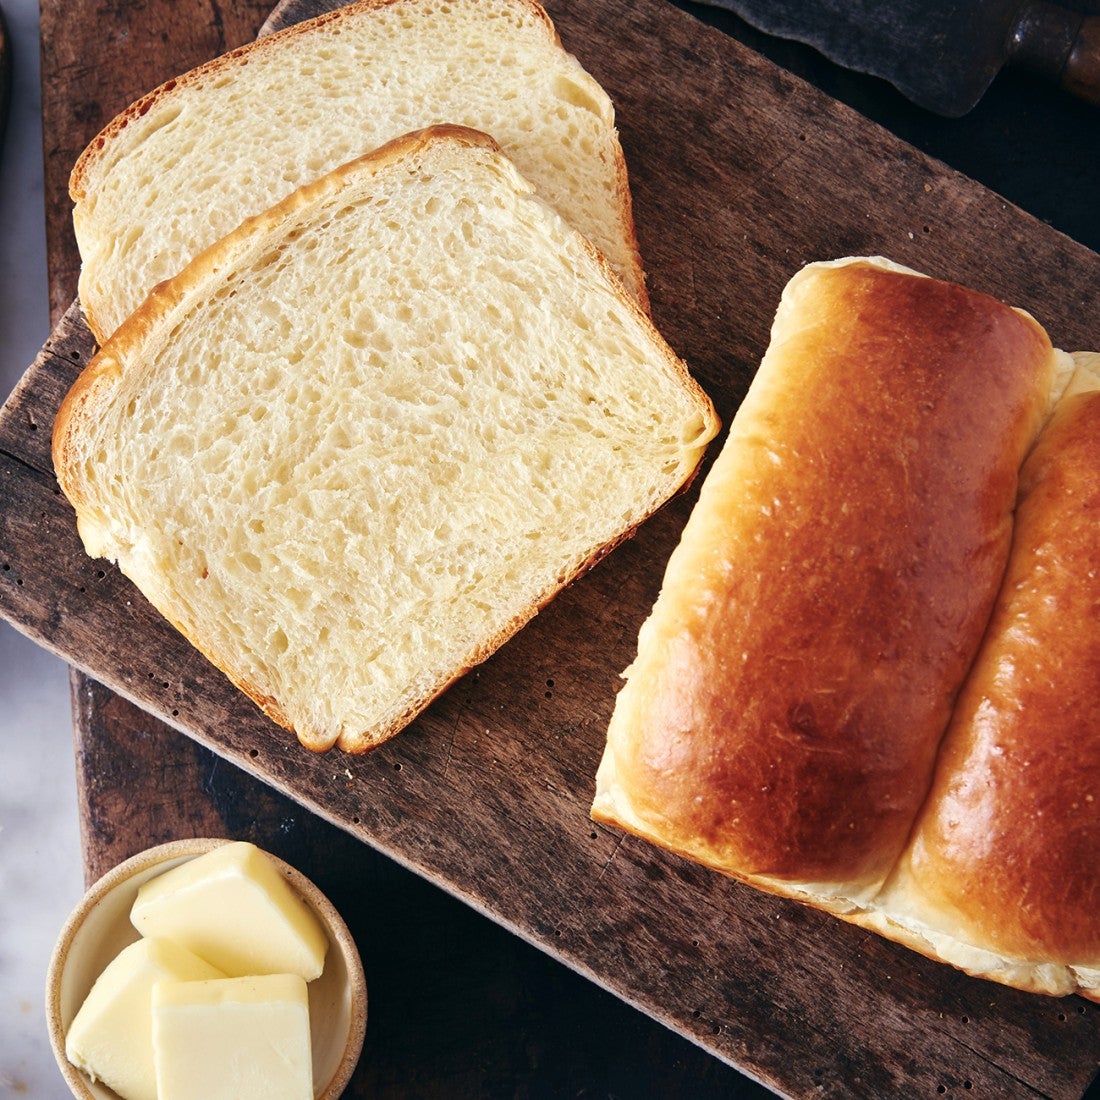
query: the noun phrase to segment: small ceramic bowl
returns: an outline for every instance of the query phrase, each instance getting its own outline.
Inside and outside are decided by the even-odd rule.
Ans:
[[[55,1057],[73,1096],[81,1100],[117,1100],[116,1093],[100,1082],[93,1083],[87,1075],[66,1060],[64,1035],[99,974],[124,947],[140,938],[128,919],[140,885],[160,873],[228,842],[217,838],[175,841],[140,853],[109,872],[91,887],[65,924],[51,958],[47,978],[46,1001],[47,1024]],[[355,1069],[363,1044],[367,1012],[366,984],[359,954],[346,925],[329,900],[303,874],[269,853],[265,852],[319,918],[330,941],[322,975],[308,986],[316,1100],[337,1100]]]

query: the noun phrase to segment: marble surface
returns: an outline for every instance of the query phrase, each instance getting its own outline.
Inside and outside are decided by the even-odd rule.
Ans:
[[[0,782],[0,1097],[57,1098],[67,1092],[49,1046],[43,1004],[46,968],[57,935],[83,890],[67,665],[0,620],[0,743],[3,747],[3,778]],[[5,399],[44,341],[49,331],[43,198],[38,51],[38,0],[1,0],[13,57],[11,109],[0,159],[0,386]]]

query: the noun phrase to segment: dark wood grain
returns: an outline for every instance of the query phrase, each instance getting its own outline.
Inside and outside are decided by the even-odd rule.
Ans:
[[[666,1028],[660,1026],[341,829],[319,819],[295,801],[252,779],[242,786],[241,773],[222,758],[172,730],[97,683],[81,676],[74,692],[79,777],[92,818],[84,826],[95,839],[89,872],[96,878],[116,864],[116,855],[183,836],[226,836],[252,841],[307,872],[342,912],[360,950],[369,984],[370,1017],[364,1049],[345,1097],[688,1096],[702,1100],[763,1098],[766,1091]]]
[[[222,769],[234,764],[336,826],[336,835],[366,842],[730,1063],[791,1095],[1080,1095],[1096,1066],[1100,1027],[1094,1005],[1032,997],[968,978],[827,917],[763,895],[590,823],[586,813],[613,694],[691,501],[683,497],[561,597],[476,673],[464,679],[400,737],[368,757],[311,756],[271,725],[163,623],[117,572],[83,557],[67,506],[53,486],[45,437],[58,400],[92,349],[78,316],[69,314],[0,420],[0,611],[31,634],[194,739]],[[617,105],[657,323],[729,417],[753,375],[781,286],[807,259],[878,251],[939,276],[957,279],[1030,308],[1064,347],[1098,346],[1099,258],[744,49],[657,0],[548,4],[566,44],[607,87]],[[194,776],[196,746],[155,725],[167,777]],[[245,828],[199,800],[194,829]],[[85,825],[102,838],[122,807],[90,799],[101,815]],[[125,708],[111,714],[110,729],[141,732],[149,720]],[[130,844],[158,821],[156,798],[142,802],[151,819],[123,838]],[[302,3],[279,8],[280,21],[314,10]],[[84,768],[86,788],[109,761]],[[318,855],[311,842],[303,866],[311,874]]]

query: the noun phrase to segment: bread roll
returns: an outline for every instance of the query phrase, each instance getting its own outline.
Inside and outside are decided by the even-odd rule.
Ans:
[[[794,897],[893,934],[882,914],[885,891],[929,794],[941,742],[985,634],[1009,558],[1020,468],[1072,366],[1033,319],[986,296],[875,260],[855,260],[809,266],[790,281],[778,309],[768,350],[675,551],[613,712],[592,811],[595,819],[613,823],[763,889]],[[1067,924],[1078,927],[1081,895],[1096,900],[1096,845],[1066,855],[1063,869],[1080,875]],[[1056,798],[1084,804],[1090,780],[1079,759],[1063,775]],[[940,873],[924,853],[913,871],[932,881]],[[1056,707],[1054,691],[1037,717]]]
[[[437,127],[397,141],[310,184],[219,242],[152,295],[92,360],[63,403],[54,430],[54,464],[89,554],[115,559],[156,607],[275,719],[293,728],[309,748],[363,751],[393,735],[453,680],[494,651],[570,580],[614,546],[690,479],[717,424],[711,404],[594,247],[539,198],[488,136],[458,127]]]
[[[88,322],[100,343],[135,309],[155,284],[174,275],[202,249],[309,181],[407,132],[438,123],[462,124],[492,134],[546,200],[602,250],[643,308],[647,294],[634,232],[626,170],[609,96],[562,46],[547,13],[533,0],[361,0],[242,47],[164,84],[123,111],[91,142],[75,166],[70,180],[75,231],[82,261],[78,295]]]
[[[1100,518],[1100,391],[1064,397],[1024,465],[1012,552],[1004,582],[982,647],[955,708],[938,759],[935,779],[898,872],[878,902],[886,917],[920,935],[967,969],[1003,968],[1016,985],[1068,993],[1079,983],[1100,998],[1100,556],[1096,547]],[[975,947],[989,957],[976,960]]]

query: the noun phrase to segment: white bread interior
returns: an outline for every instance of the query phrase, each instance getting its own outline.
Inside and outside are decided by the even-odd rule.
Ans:
[[[567,583],[622,539],[689,480],[718,424],[709,401],[595,248],[536,194],[489,137],[456,126],[406,136],[306,186],[201,254],[180,276],[162,285],[101,350],[69,393],[54,427],[54,462],[89,554],[114,559],[157,608],[269,713],[313,749],[367,750],[396,732],[452,681],[491,653]]]
[[[78,293],[89,324],[100,343],[137,307],[154,284],[173,276],[199,251],[308,181],[402,134],[437,123],[462,124],[492,134],[544,198],[603,251],[637,300],[647,302],[634,231],[626,170],[610,100],[602,88],[562,46],[548,17],[535,0],[363,0],[257,41],[164,84],[117,116],[89,145],[71,173],[74,226],[82,261]]]

